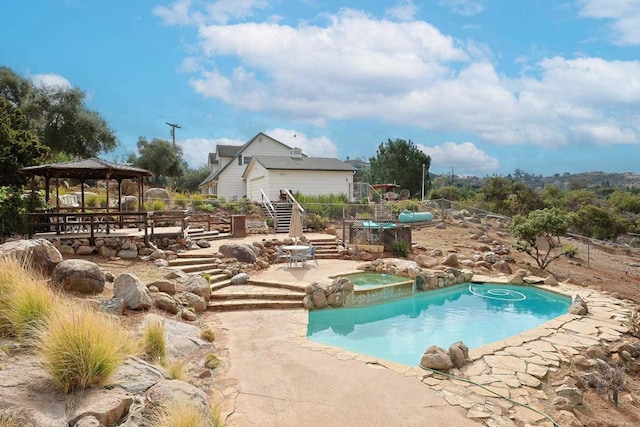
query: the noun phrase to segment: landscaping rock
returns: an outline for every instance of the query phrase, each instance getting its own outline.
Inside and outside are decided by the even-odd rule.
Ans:
[[[185,292],[190,292],[198,295],[203,298],[205,302],[209,302],[211,295],[211,288],[209,282],[202,276],[198,275],[194,275],[188,277],[184,286]]]
[[[96,264],[87,260],[77,259],[71,259],[60,262],[53,271],[51,281],[53,287],[59,289],[71,292],[77,292],[89,294],[97,294],[103,291],[105,283],[105,277],[102,269]]]
[[[153,305],[153,301],[149,292],[144,283],[136,276],[130,273],[124,273],[117,277],[114,282],[114,296],[123,299],[128,308],[135,310],[148,310]]]
[[[45,239],[27,239],[11,241],[0,245],[0,257],[9,256],[21,263],[25,262],[33,269],[47,276],[51,275],[54,269],[63,259],[62,254],[52,243]]]
[[[577,293],[570,307],[569,308],[569,312],[570,314],[581,315],[585,315],[589,313],[588,308],[585,300],[581,297]]]
[[[436,346],[429,346],[425,351],[420,361],[420,365],[426,368],[433,369],[445,372],[449,371],[454,365],[446,350],[440,347]]]
[[[154,286],[161,292],[162,292],[166,293],[170,295],[174,295],[176,292],[176,286],[175,282],[168,280],[157,280],[148,284],[148,287]]]
[[[242,285],[247,283],[250,277],[247,273],[240,273],[230,278],[231,285]]]
[[[199,313],[206,311],[207,305],[206,301],[200,296],[196,294],[189,292],[185,292],[180,294],[180,299],[183,304],[194,309],[194,311]]]
[[[113,299],[105,300],[100,302],[100,308],[104,311],[110,314],[118,316],[122,315],[124,312],[124,300],[121,298],[111,298]]]
[[[452,362],[454,367],[461,368],[469,359],[469,349],[461,340],[452,344],[449,349],[449,356]]]
[[[256,253],[251,245],[247,245],[232,243],[226,243],[220,246],[219,251],[224,257],[229,258],[235,258],[240,261],[246,263],[252,264],[256,262],[257,258]]]
[[[178,304],[169,294],[162,292],[158,292],[153,294],[153,298],[154,304],[157,308],[168,312],[172,314],[178,314],[180,311],[180,307],[179,309]]]

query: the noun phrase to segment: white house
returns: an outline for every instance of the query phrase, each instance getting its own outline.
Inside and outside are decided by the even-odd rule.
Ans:
[[[201,193],[232,199],[246,197],[254,201],[262,201],[261,189],[271,201],[278,200],[281,190],[287,189],[309,195],[332,194],[349,194],[349,188],[353,181],[354,167],[338,159],[309,157],[303,154],[299,148],[292,148],[274,139],[261,132],[242,146],[218,145],[215,153],[209,154],[209,162],[213,171],[199,186]]]

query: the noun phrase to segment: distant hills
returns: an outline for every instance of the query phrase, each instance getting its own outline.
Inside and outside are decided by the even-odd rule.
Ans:
[[[569,173],[557,174],[550,176],[534,175],[517,169],[514,173],[501,177],[522,182],[533,188],[541,189],[546,185],[554,185],[563,190],[570,190],[584,188],[598,188],[627,189],[640,188],[640,174],[628,172],[616,173],[609,173],[598,171],[573,174]],[[470,176],[453,176],[454,185],[475,188],[480,188],[490,176],[482,178]],[[431,173],[432,182],[439,176]],[[446,178],[450,182],[452,177],[445,175],[439,175]]]

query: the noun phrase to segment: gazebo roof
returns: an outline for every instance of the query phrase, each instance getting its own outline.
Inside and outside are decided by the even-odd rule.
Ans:
[[[45,178],[49,178],[56,177],[60,178],[93,179],[101,179],[105,178],[114,179],[130,179],[153,175],[149,170],[109,162],[95,158],[90,158],[81,160],[48,164],[21,168],[19,172],[33,176],[41,176]]]

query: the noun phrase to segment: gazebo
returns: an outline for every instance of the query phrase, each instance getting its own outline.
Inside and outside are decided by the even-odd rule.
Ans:
[[[53,222],[67,227],[65,216],[72,210],[78,219],[90,224],[92,238],[93,240],[94,229],[99,225],[104,215],[117,215],[119,219],[118,223],[121,227],[127,218],[135,220],[128,222],[140,225],[144,221],[146,233],[146,213],[143,209],[144,201],[144,193],[143,189],[144,177],[152,176],[151,171],[125,165],[121,165],[94,158],[20,168],[20,172],[30,176],[30,187],[32,191],[32,206],[35,206],[36,177],[44,177],[45,194],[46,200],[49,201],[51,190],[51,180],[55,179],[55,205],[50,212],[33,212],[29,213],[30,221],[30,235],[35,226],[49,224]],[[87,213],[85,207],[85,181],[105,178],[107,190],[106,195],[106,208],[96,210],[92,207],[92,212]],[[81,182],[80,206],[72,209],[60,206],[59,190],[61,178],[77,179]],[[138,192],[138,212],[123,212],[121,208],[122,204],[122,182],[125,178],[136,180]],[[109,198],[109,185],[112,180],[116,181],[118,186],[117,193],[118,205],[112,208]],[[60,233],[60,225],[56,230]],[[140,216],[145,216],[144,220]]]

